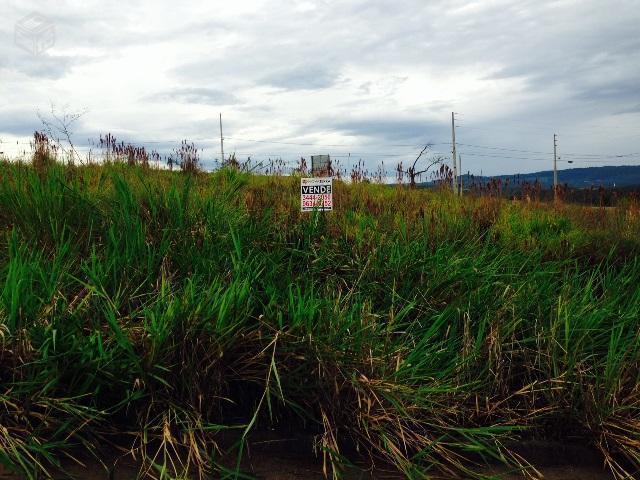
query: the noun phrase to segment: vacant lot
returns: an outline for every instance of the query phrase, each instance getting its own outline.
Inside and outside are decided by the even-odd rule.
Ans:
[[[501,466],[536,478],[535,458],[516,448],[523,441],[557,441],[581,446],[619,478],[629,478],[640,469],[640,321],[639,205],[630,202],[612,210],[517,203],[491,198],[454,198],[450,194],[364,184],[334,186],[335,212],[302,214],[299,205],[299,179],[249,176],[233,171],[190,175],[114,165],[72,168],[2,164],[0,178],[0,463],[31,478],[75,456],[104,458],[105,451],[133,451],[147,474],[169,479],[197,473],[238,476],[246,468],[253,435],[271,431],[284,438],[300,434],[312,439],[305,451],[313,463],[314,451],[328,475],[338,476],[352,462],[390,466],[405,477],[425,478],[431,475],[471,478]]]

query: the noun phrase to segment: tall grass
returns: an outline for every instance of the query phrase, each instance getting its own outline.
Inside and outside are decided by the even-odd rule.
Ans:
[[[224,454],[242,455],[253,431],[268,428],[314,433],[329,476],[337,477],[354,457],[386,461],[411,478],[426,478],[437,472],[468,478],[481,476],[474,463],[501,461],[535,478],[539,473],[511,448],[514,441],[533,438],[569,438],[597,448],[610,469],[621,479],[640,472],[640,352],[638,235],[640,226],[635,205],[613,211],[515,203],[493,198],[454,198],[448,194],[369,185],[336,184],[334,213],[300,214],[296,178],[253,177],[225,169],[214,174],[186,175],[125,166],[48,167],[44,173],[19,164],[2,164],[0,188],[0,462],[30,478],[49,472],[64,459],[86,449],[100,458],[103,445],[131,450],[143,460],[143,473],[160,478],[181,478],[190,474],[234,474]]]

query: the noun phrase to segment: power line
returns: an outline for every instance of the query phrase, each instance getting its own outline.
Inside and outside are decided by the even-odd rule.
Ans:
[[[269,140],[253,139],[238,137],[224,137],[227,139],[233,139],[239,141],[243,141],[259,143],[278,144],[300,146],[332,147],[362,147],[364,143],[356,144],[331,144],[309,143],[288,142]],[[379,144],[375,145],[385,148],[390,147],[394,148],[397,147],[418,148],[422,148],[422,145],[414,144],[388,144],[386,145]]]
[[[506,159],[519,160],[523,160],[540,161],[549,162],[549,159],[534,158],[528,157],[508,156],[502,155],[486,154],[471,152],[465,150],[460,153],[463,153],[467,156],[476,157],[493,158]]]
[[[606,163],[613,162],[616,160],[557,160],[560,161],[572,163]]]
[[[479,145],[456,142],[459,145],[475,148],[478,148],[519,153],[527,153],[541,155],[553,155],[553,152],[535,151],[493,146]],[[636,152],[624,154],[599,154],[577,153],[571,152],[567,153],[565,152],[560,155],[584,158],[591,158],[595,159],[600,158],[618,158],[631,157],[640,155],[640,152]]]
[[[457,142],[457,145],[478,148],[494,150],[506,151],[520,153],[526,153],[547,155],[552,155],[552,152],[532,151],[530,150],[514,149],[503,147],[480,145],[469,144]]]
[[[476,157],[520,160],[536,161],[549,162],[550,159],[535,158],[527,157],[523,157],[503,155],[485,154],[480,153],[472,152],[466,150],[462,152],[467,156]],[[576,163],[602,163],[613,162],[617,161],[616,158],[592,159],[571,158],[566,160],[562,159],[562,155],[560,155],[557,162]],[[626,158],[632,158],[630,157],[623,157]]]
[[[378,153],[356,152],[342,152],[329,155],[333,158],[349,158],[362,157],[369,158],[371,157],[388,158],[408,157],[408,154],[386,153]],[[295,155],[290,152],[282,153],[268,153],[254,152],[234,151],[235,155],[250,156],[288,156]]]

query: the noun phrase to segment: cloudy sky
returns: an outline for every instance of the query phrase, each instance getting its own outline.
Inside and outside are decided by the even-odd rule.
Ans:
[[[362,158],[371,169],[382,160],[390,171],[397,161],[410,162],[427,142],[433,144],[431,154],[451,155],[451,111],[459,112],[456,134],[464,171],[489,174],[545,170],[552,167],[553,133],[558,133],[561,168],[572,166],[640,164],[640,0],[527,1],[503,0],[460,1],[454,0],[252,0],[184,2],[158,0],[130,2],[41,2],[2,0],[3,21],[0,30],[0,150],[12,155],[40,125],[37,112],[47,115],[52,103],[58,112],[85,112],[74,126],[74,138],[81,146],[109,131],[124,141],[138,142],[165,151],[184,138],[196,141],[208,163],[219,157],[219,111],[224,117],[225,152],[261,159],[280,156],[287,162],[307,155],[329,153],[344,164]],[[55,29],[55,44],[39,55],[33,55],[33,29],[39,22],[46,39],[48,25]],[[24,18],[35,12],[43,18],[27,23]]]

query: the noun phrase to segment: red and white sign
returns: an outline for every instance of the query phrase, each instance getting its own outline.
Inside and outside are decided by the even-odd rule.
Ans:
[[[316,210],[325,211],[329,211],[333,210],[332,190],[332,177],[324,178],[301,178],[301,206],[302,212],[308,212]]]

